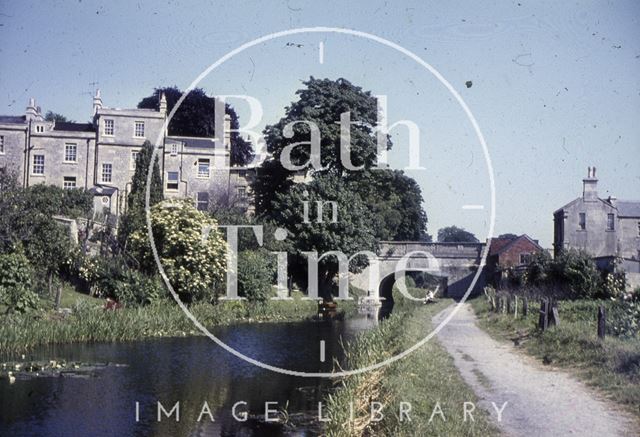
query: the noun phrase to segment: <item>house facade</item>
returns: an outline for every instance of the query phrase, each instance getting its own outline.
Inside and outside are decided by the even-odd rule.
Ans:
[[[489,253],[487,257],[487,268],[491,279],[495,286],[500,286],[509,279],[509,273],[516,273],[528,265],[531,261],[534,255],[544,251],[537,241],[531,238],[528,235],[524,234],[519,236],[511,238],[491,238],[488,243],[489,245]]]
[[[117,216],[126,209],[126,198],[131,189],[131,183],[135,170],[136,157],[145,142],[160,143],[159,158],[165,197],[192,197],[199,209],[207,209],[213,196],[223,193],[236,197],[245,208],[250,208],[249,182],[255,169],[230,167],[230,118],[225,116],[225,134],[223,139],[170,136],[163,129],[167,114],[167,103],[163,94],[160,98],[159,110],[145,109],[125,109],[104,107],[99,89],[93,99],[93,123],[74,123],[46,121],[32,98],[22,116],[0,116],[0,167],[9,168],[17,174],[23,187],[38,184],[56,185],[65,188],[85,188],[94,193],[94,204],[96,213]]]
[[[611,196],[605,199],[598,197],[596,169],[589,168],[588,175],[583,181],[583,195],[554,212],[554,251],[556,255],[566,248],[583,249],[591,254],[600,268],[610,268],[615,259],[620,259],[628,281],[632,286],[640,285],[640,201],[623,201]]]

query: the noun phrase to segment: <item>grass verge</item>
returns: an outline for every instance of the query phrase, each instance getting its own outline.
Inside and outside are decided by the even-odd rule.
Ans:
[[[464,402],[478,403],[476,396],[464,382],[454,365],[453,358],[433,339],[406,357],[387,366],[361,374],[347,377],[340,382],[338,388],[325,401],[326,416],[331,420],[326,423],[325,433],[329,436],[387,435],[392,436],[441,435],[471,436],[499,434],[489,420],[488,414],[478,408],[473,413],[474,421],[464,419]],[[431,317],[453,302],[444,299],[437,303],[410,308],[394,309],[394,314],[375,329],[362,334],[347,347],[347,360],[350,368],[359,368],[379,362],[407,349],[425,336],[432,329]],[[381,402],[384,416],[380,421],[372,421],[371,406],[372,402]],[[411,409],[407,416],[399,414],[401,403],[411,404]],[[436,411],[440,407],[442,415]]]
[[[600,301],[559,301],[560,325],[543,332],[537,329],[538,313],[537,305],[532,307],[527,317],[500,314],[490,311],[488,303],[484,298],[478,298],[471,301],[482,327],[494,338],[513,341],[516,346],[539,359],[545,364],[551,364],[566,368],[588,384],[601,390],[610,399],[628,408],[631,412],[640,418],[640,339],[607,336],[604,341],[598,339],[596,316],[598,306],[608,302]]]
[[[103,301],[85,296],[78,298],[76,295],[72,313],[66,316],[51,311],[6,315],[0,316],[0,356],[6,357],[27,352],[37,346],[43,345],[78,342],[103,342],[128,341],[151,337],[196,335],[201,333],[173,301],[165,301],[139,308],[124,308],[116,310],[103,310],[102,305]],[[253,304],[242,301],[228,301],[215,304],[195,304],[190,306],[190,311],[205,327],[243,322],[280,322],[310,319],[317,314],[317,305],[315,301],[308,301],[296,298],[290,301],[268,301],[263,304]],[[67,293],[67,299],[72,300],[74,296]],[[346,303],[340,307],[347,307]]]

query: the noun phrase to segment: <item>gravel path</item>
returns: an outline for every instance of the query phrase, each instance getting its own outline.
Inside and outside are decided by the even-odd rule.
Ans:
[[[477,326],[475,314],[469,304],[464,304],[453,318],[438,334],[439,340],[452,356],[459,371],[481,400],[478,407],[486,409],[507,436],[639,436],[640,432],[631,418],[600,398],[590,389],[563,371],[543,367],[532,359],[517,352],[511,345],[494,340]],[[437,324],[452,310],[452,306],[435,316],[432,321]],[[500,409],[506,401],[500,423],[492,402]]]

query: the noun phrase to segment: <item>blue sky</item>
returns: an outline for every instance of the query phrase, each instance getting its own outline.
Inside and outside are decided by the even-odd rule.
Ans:
[[[640,199],[640,3],[632,1],[543,2],[536,1],[402,2],[367,1],[355,2],[235,2],[83,1],[61,2],[3,2],[0,6],[0,114],[21,114],[32,95],[43,109],[57,111],[80,122],[90,118],[92,92],[99,86],[106,106],[133,107],[156,86],[175,85],[185,89],[203,70],[228,51],[265,34],[300,27],[324,26],[349,28],[378,35],[411,50],[437,69],[468,103],[485,136],[495,172],[496,190],[496,233],[527,233],[549,248],[553,239],[552,212],[581,194],[581,181],[589,164],[598,167],[600,197],[612,194],[621,199]],[[270,41],[241,53],[210,74],[201,84],[210,94],[249,94],[261,100],[265,113],[262,125],[276,121],[307,77],[345,78],[373,92],[389,96],[389,120],[412,119],[420,126],[423,170],[411,172],[423,189],[431,234],[449,223],[463,226],[484,239],[488,231],[489,191],[486,162],[470,124],[445,87],[401,53],[360,38],[333,34],[307,34]],[[399,131],[395,133],[391,162],[400,168],[407,163],[406,135]],[[318,63],[318,42],[325,43],[325,63]],[[463,210],[463,204],[485,204],[485,210]],[[240,102],[236,107],[243,120],[249,114]]]

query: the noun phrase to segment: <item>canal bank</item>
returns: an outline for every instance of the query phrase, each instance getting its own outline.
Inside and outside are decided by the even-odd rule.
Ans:
[[[486,411],[474,407],[479,404],[478,398],[466,384],[458,372],[450,355],[434,338],[404,358],[369,372],[344,378],[335,392],[326,399],[325,415],[328,420],[324,423],[326,435],[333,436],[389,435],[397,436],[442,435],[470,436],[475,435],[495,435],[499,432],[490,422],[491,418]],[[348,345],[345,359],[348,368],[360,368],[384,361],[406,350],[428,335],[433,330],[432,317],[454,302],[449,299],[441,299],[437,302],[426,305],[413,302],[397,305],[390,316],[378,328],[362,333],[353,344]]]
[[[26,356],[26,360],[46,360],[54,358],[60,362],[103,363],[98,370],[75,375],[63,374],[52,377],[19,378],[13,384],[0,379],[0,435],[34,435],[47,436],[70,435],[283,435],[295,431],[304,435],[316,435],[322,424],[314,420],[317,409],[332,387],[332,381],[318,378],[303,378],[271,372],[236,358],[202,335],[187,337],[157,338],[120,343],[84,343],[49,345],[35,348]],[[332,371],[335,362],[346,364],[343,344],[350,342],[360,333],[377,325],[377,320],[361,315],[345,319],[324,322],[312,321],[280,323],[245,323],[214,327],[211,331],[224,342],[242,353],[271,365],[304,372]],[[319,358],[318,343],[325,341],[327,358],[323,363]],[[264,421],[265,409],[273,410],[273,421]],[[203,409],[209,409],[210,415],[205,413],[198,422]]]
[[[59,313],[52,311],[41,311],[19,314],[4,315],[0,317],[0,357],[5,360],[28,352],[37,346],[78,342],[111,342],[130,341],[153,337],[181,337],[202,334],[173,301],[167,300],[142,307],[105,310],[101,301],[89,303],[85,301],[73,306],[69,313]],[[314,301],[304,300],[297,294],[294,299],[289,301],[277,301],[269,300],[263,303],[251,303],[244,301],[221,301],[215,304],[200,303],[191,305],[189,309],[198,321],[208,327],[227,325],[237,323],[256,323],[310,320],[318,315],[318,304]],[[340,302],[338,312],[347,315],[355,312],[355,304],[351,302]]]

